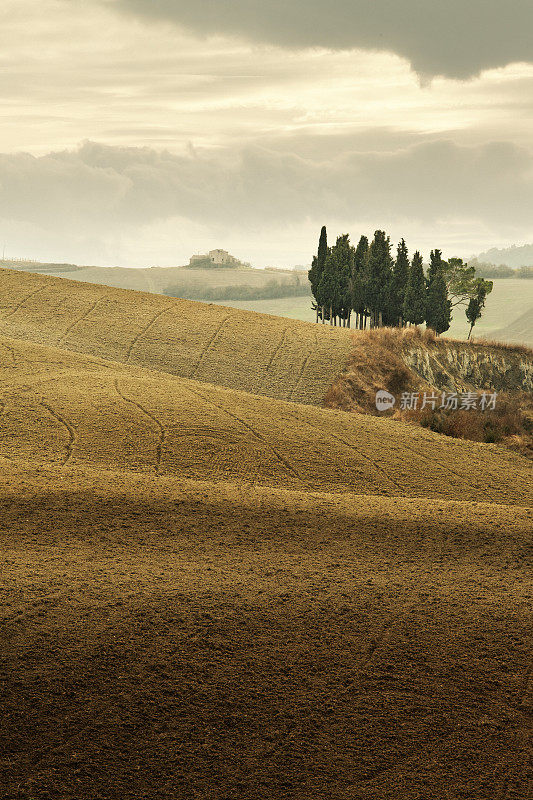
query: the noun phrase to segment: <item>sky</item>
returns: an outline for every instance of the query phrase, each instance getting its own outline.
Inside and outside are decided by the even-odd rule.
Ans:
[[[321,225],[326,224],[330,239],[348,231],[354,240],[379,228],[425,254],[439,246],[446,256],[467,256],[491,248],[533,241],[533,4],[527,0],[305,0],[2,0],[2,49],[0,53],[0,244],[8,258],[124,266],[171,266],[187,263],[190,255],[220,246],[257,267],[308,265],[317,245]]]

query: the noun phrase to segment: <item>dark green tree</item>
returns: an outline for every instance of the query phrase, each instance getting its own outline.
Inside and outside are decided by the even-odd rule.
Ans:
[[[422,257],[419,251],[416,251],[413,258],[409,274],[405,295],[403,311],[403,315],[405,320],[416,325],[421,324],[425,321],[427,304],[426,293],[427,292]]]
[[[365,295],[363,277],[363,273],[356,273],[351,282],[351,307],[356,315],[356,328],[362,328],[364,324],[365,312],[365,302],[364,304]]]
[[[351,286],[352,302],[352,309],[356,315],[356,327],[363,328],[366,320],[365,293],[365,269],[369,246],[368,239],[364,234],[360,239],[354,253],[353,269]]]
[[[323,321],[329,318],[330,324],[336,323],[336,318],[341,299],[339,275],[339,271],[337,261],[337,255],[333,247],[327,256],[325,265],[317,291],[317,303],[319,304]]]
[[[393,267],[393,271],[387,316],[387,321],[394,326],[403,325],[403,307],[410,269],[407,246],[403,238],[398,245],[397,250],[397,255]]]
[[[371,316],[371,325],[380,326],[387,311],[392,275],[392,260],[390,252],[390,240],[382,230],[376,230],[373,240],[368,250],[364,272],[365,286],[365,305]]]
[[[477,292],[475,296],[471,298],[465,311],[467,319],[470,324],[469,334],[467,338],[470,339],[473,328],[477,320],[481,317],[487,295],[492,291],[492,282],[480,278],[478,282]]]
[[[430,256],[430,262],[427,275],[427,284],[428,289],[433,279],[438,273],[443,271],[447,263],[442,259],[442,251],[436,249],[431,251]]]
[[[331,249],[335,262],[337,289],[336,303],[334,309],[334,318],[339,317],[343,325],[346,325],[351,312],[351,291],[352,277],[354,270],[354,248],[350,245],[349,234],[343,234],[337,238],[336,243]]]
[[[324,225],[321,230],[317,255],[313,257],[311,269],[308,272],[308,278],[311,285],[311,290],[315,300],[317,300],[317,291],[322,275],[329,250],[327,242],[327,233],[326,228]],[[319,304],[316,302],[312,305],[316,312],[317,316],[316,320],[318,323],[319,309]]]
[[[442,267],[437,266],[429,283],[427,290],[427,299],[426,322],[428,327],[433,329],[438,335],[449,329],[451,321],[451,302],[448,298],[448,294],[447,285],[444,276]]]
[[[363,235],[360,239],[358,244],[355,250],[354,259],[354,268],[355,272],[360,273],[364,270],[365,265],[369,247],[368,238]]]

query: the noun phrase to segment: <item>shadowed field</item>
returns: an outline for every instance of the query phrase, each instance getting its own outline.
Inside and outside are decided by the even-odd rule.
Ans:
[[[7,270],[0,270],[0,334],[158,370],[185,377],[286,400],[320,405],[332,381],[343,368],[351,348],[351,339],[348,331],[223,307],[182,300]]]
[[[43,467],[0,459],[3,621],[2,656],[3,712],[0,724],[0,797],[5,798],[265,798],[442,799],[521,800],[528,796],[528,736],[532,698],[529,671],[531,581],[526,568],[532,521],[532,509],[484,504],[320,494],[132,475]]]

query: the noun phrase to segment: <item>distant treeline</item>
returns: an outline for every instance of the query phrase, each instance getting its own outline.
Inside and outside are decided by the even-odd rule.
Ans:
[[[514,269],[504,264],[496,265],[477,261],[477,259],[471,259],[469,264],[475,267],[477,273],[480,277],[487,278],[510,278],[533,279],[533,266],[524,266]]]
[[[73,272],[82,269],[79,266],[67,263],[53,263],[31,262],[25,262],[21,260],[11,260],[5,259],[0,261],[1,265],[8,268],[11,267],[19,271],[40,272]]]
[[[183,268],[185,269],[196,270],[247,270],[252,269],[252,265],[246,262],[226,263],[213,262],[208,256],[204,259],[198,259]]]
[[[193,300],[216,301],[223,301],[244,300],[249,301],[275,299],[302,296],[310,296],[311,290],[308,281],[303,282],[296,276],[296,280],[289,282],[282,282],[271,279],[262,286],[254,286],[243,284],[209,287],[191,284],[175,284],[166,288],[163,292],[169,296]]]

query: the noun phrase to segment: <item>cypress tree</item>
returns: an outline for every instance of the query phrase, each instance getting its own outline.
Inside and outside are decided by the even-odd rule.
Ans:
[[[354,259],[354,272],[361,273],[363,272],[366,262],[369,246],[368,239],[365,235],[361,236],[358,244],[355,250]]]
[[[362,234],[354,253],[352,280],[351,288],[352,292],[352,308],[356,314],[356,326],[362,329],[366,318],[365,297],[365,269],[369,246],[368,238]]]
[[[387,311],[392,273],[392,261],[390,253],[390,240],[383,231],[377,230],[373,240],[368,250],[365,269],[365,305],[371,314],[373,326],[381,325],[383,316]]]
[[[349,238],[349,234],[345,234],[338,237],[336,243],[332,248],[332,253],[335,259],[336,279],[337,284],[334,316],[339,317],[345,325],[351,311],[351,293],[350,289],[354,267],[354,250],[350,244]]]
[[[327,256],[325,265],[317,291],[317,301],[322,310],[322,320],[329,319],[331,326],[336,316],[336,312],[338,308],[340,296],[339,287],[340,289],[336,255],[333,247]]]
[[[360,329],[363,325],[363,317],[365,309],[364,302],[364,286],[362,273],[356,273],[351,283],[351,307],[356,315],[356,327]]]
[[[443,271],[444,267],[446,266],[446,262],[442,258],[442,251],[437,249],[431,251],[430,256],[430,264],[428,270],[427,279],[427,283],[428,289],[434,277],[439,273]]]
[[[413,258],[405,294],[403,313],[405,320],[416,325],[421,324],[425,321],[426,315],[426,285],[422,257],[418,250],[416,251]]]
[[[487,294],[491,292],[493,285],[491,281],[486,281],[482,279],[478,279],[477,290],[475,296],[471,298],[465,312],[467,319],[470,324],[469,334],[467,338],[470,339],[473,328],[477,320],[481,317]]]
[[[398,245],[396,258],[393,268],[393,273],[389,303],[388,315],[390,324],[403,326],[403,308],[406,289],[409,277],[410,269],[407,246],[403,238]]]
[[[438,335],[449,329],[451,320],[451,303],[448,297],[448,293],[447,286],[442,268],[438,268],[434,273],[427,290],[427,303],[426,320],[427,326],[433,329]]]
[[[316,302],[314,305],[317,313],[317,317],[316,321],[318,322],[319,308],[320,304],[317,299],[317,292],[325,265],[326,260],[329,250],[327,243],[327,233],[326,228],[324,225],[321,230],[317,256],[313,257],[311,269],[308,272],[308,276],[311,286],[311,290]]]

